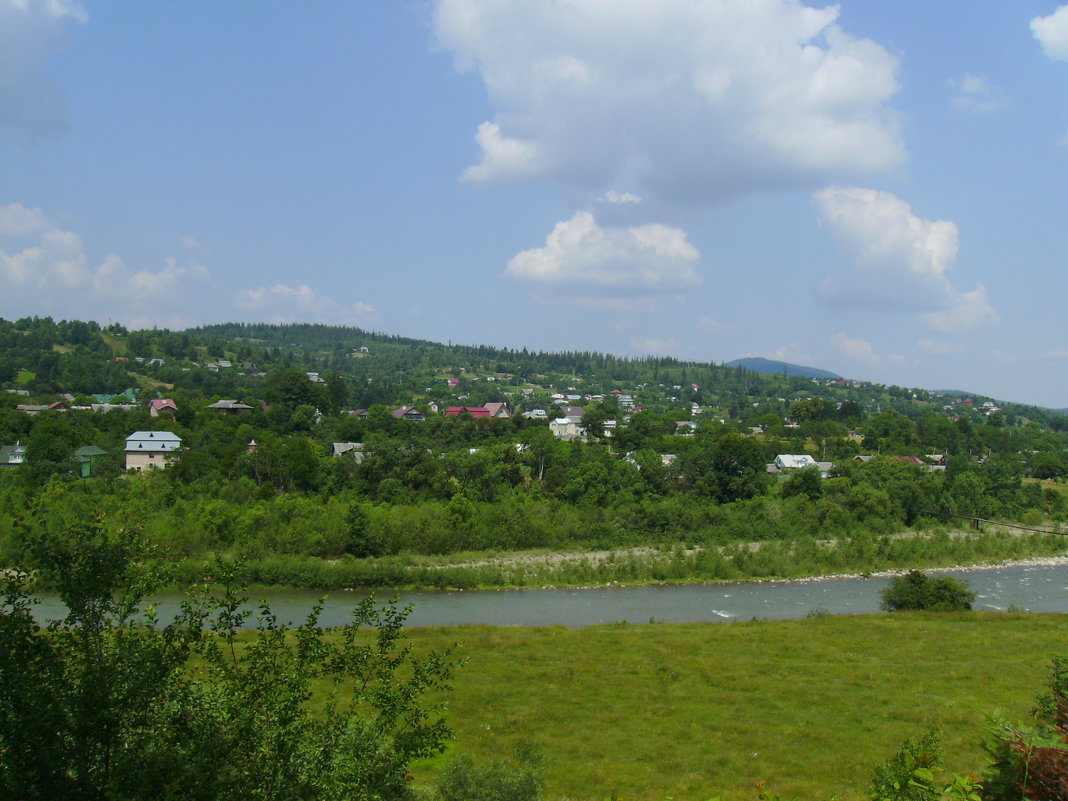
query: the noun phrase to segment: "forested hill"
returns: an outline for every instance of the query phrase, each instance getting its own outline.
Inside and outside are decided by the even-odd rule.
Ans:
[[[191,393],[197,397],[260,400],[267,379],[280,371],[293,369],[316,374],[330,383],[337,408],[368,408],[373,405],[473,405],[506,400],[514,412],[552,408],[561,394],[583,406],[620,393],[630,399],[630,406],[687,418],[698,408],[704,420],[721,419],[745,427],[789,416],[796,402],[817,397],[837,408],[845,403],[865,417],[892,410],[914,420],[931,415],[1013,426],[1031,422],[1058,430],[1068,428],[1068,417],[1059,412],[977,396],[969,397],[827,377],[815,378],[663,357],[627,358],[592,351],[542,352],[482,345],[451,345],[366,331],[358,328],[312,324],[219,324],[181,331],[129,330],[116,323],[103,328],[96,323],[32,317],[11,321],[0,319],[0,387],[30,395],[32,402],[49,403],[61,394],[73,395],[84,406],[89,396],[113,393]]]
[[[842,376],[826,370],[775,360],[771,360],[760,357],[745,357],[726,363],[726,367],[742,367],[759,373],[780,374],[790,376],[799,376],[813,378],[842,379]]]
[[[302,355],[347,372],[351,357],[359,358],[361,348],[374,355],[376,365],[394,364],[399,370],[462,369],[513,375],[522,379],[553,374],[591,379],[635,383],[655,379],[694,383],[738,383],[743,392],[753,383],[755,370],[702,362],[682,361],[669,357],[630,358],[591,351],[546,352],[504,348],[490,345],[454,345],[371,332],[352,327],[311,324],[256,324],[228,323],[189,329],[189,334],[252,344]],[[824,377],[839,377],[827,372]]]

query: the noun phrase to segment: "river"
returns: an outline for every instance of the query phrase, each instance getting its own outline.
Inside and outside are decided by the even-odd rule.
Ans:
[[[879,611],[880,591],[889,581],[889,577],[846,577],[826,579],[696,585],[533,590],[430,592],[399,593],[400,603],[413,605],[407,626],[453,626],[462,625],[529,626],[563,625],[571,627],[620,622],[726,622],[756,618],[777,619],[799,618],[819,609],[835,615],[863,614]],[[1013,606],[1035,611],[1068,612],[1068,564],[1030,564],[990,568],[937,571],[967,581],[978,594],[974,607],[978,610],[1003,610]],[[320,624],[329,627],[346,624],[356,603],[367,593],[340,591],[263,590],[249,591],[252,601],[266,600],[280,620],[301,623],[314,602],[327,595]],[[170,620],[177,611],[183,595],[177,592],[161,594],[153,599],[162,621]],[[66,611],[57,597],[43,597],[34,611],[40,621],[61,618]],[[247,626],[255,626],[254,615]]]

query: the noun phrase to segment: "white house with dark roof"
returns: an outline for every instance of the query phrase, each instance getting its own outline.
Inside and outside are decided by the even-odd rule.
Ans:
[[[125,439],[126,470],[164,469],[174,459],[181,445],[182,439],[170,431],[136,431]]]

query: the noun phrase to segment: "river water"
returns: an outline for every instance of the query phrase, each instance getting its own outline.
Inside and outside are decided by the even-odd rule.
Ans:
[[[811,580],[644,587],[600,587],[577,589],[438,592],[405,592],[398,595],[401,604],[414,606],[406,625],[419,626],[491,625],[496,626],[535,626],[562,625],[572,627],[618,622],[728,622],[737,620],[801,618],[817,609],[838,615],[879,612],[880,592],[891,580],[886,577],[845,577]],[[974,607],[978,610],[1003,610],[1013,606],[1035,611],[1068,612],[1068,563],[938,571],[967,581],[978,594]],[[364,593],[343,591],[257,590],[248,593],[253,602],[265,599],[280,620],[300,623],[318,598],[327,597],[319,625],[330,627],[344,625]],[[168,621],[177,612],[182,596],[178,592],[162,594],[153,599],[162,621]],[[45,596],[35,608],[39,621],[61,618],[66,612],[58,598]],[[247,621],[250,628],[255,626],[255,615]],[[382,600],[392,596],[380,593]]]

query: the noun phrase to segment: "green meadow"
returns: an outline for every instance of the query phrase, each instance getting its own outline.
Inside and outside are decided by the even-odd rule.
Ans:
[[[506,757],[520,741],[539,745],[546,762],[544,799],[708,799],[719,796],[728,801],[756,800],[759,782],[784,799],[864,799],[874,765],[895,753],[905,739],[937,728],[945,733],[945,774],[979,772],[985,764],[981,743],[987,716],[995,712],[1022,723],[1045,683],[1051,655],[1068,650],[1068,619],[1061,615],[1024,613],[897,614],[718,624],[623,624],[576,629],[464,627],[407,630],[417,650],[457,643],[465,661],[447,698],[453,735],[447,754],[416,765],[415,782],[427,789],[452,755],[467,754],[486,761]]]

